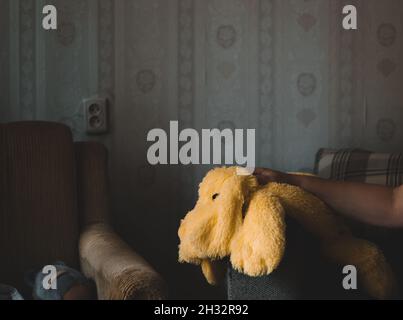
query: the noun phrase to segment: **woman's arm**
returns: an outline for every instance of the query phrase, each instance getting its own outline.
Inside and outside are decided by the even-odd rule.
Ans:
[[[370,224],[388,227],[403,227],[403,186],[394,189],[392,188],[375,185],[360,183],[331,181],[315,177],[290,174],[280,172],[267,169],[258,168],[254,171],[260,183],[278,182],[291,184],[302,188],[314,194],[325,202],[331,207],[342,214]]]

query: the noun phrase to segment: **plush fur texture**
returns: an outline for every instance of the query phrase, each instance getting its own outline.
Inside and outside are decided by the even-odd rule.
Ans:
[[[178,261],[199,264],[209,284],[216,284],[223,275],[223,265],[217,261],[229,256],[234,268],[250,276],[268,275],[280,265],[286,246],[285,231],[285,214],[290,215],[308,231],[313,234],[322,242],[324,255],[339,265],[353,265],[357,268],[361,283],[372,297],[380,299],[388,298],[393,294],[395,282],[394,275],[383,254],[373,243],[354,237],[347,226],[318,198],[298,187],[276,183],[270,183],[265,186],[259,186],[255,176],[238,176],[235,167],[214,169],[207,174],[200,185],[199,198],[195,207],[182,221],[178,232],[180,240]]]

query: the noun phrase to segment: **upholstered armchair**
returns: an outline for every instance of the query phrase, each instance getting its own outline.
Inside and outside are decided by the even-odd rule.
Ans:
[[[102,144],[92,142],[74,143],[69,128],[61,124],[41,122],[21,122],[23,123],[0,124],[0,283],[10,284],[23,292],[27,290],[24,281],[24,273],[56,261],[63,261],[70,266],[79,269],[88,277],[95,281],[99,299],[162,299],[165,295],[165,285],[159,274],[143,259],[132,250],[113,230],[109,224],[109,212],[107,174],[107,150]]]

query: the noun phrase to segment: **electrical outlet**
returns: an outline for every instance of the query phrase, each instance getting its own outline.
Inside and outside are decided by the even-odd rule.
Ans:
[[[89,134],[103,134],[108,132],[108,98],[95,97],[94,98],[90,98],[83,101],[85,118],[86,126],[86,132]]]

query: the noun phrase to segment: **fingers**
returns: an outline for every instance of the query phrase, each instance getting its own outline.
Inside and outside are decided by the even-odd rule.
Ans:
[[[268,183],[273,181],[272,172],[271,170],[263,168],[255,168],[255,170],[253,174],[255,175],[259,183],[259,184],[264,185]]]
[[[257,175],[261,175],[259,174],[265,173],[263,172],[268,169],[263,168],[255,168],[254,173],[252,174]]]
[[[273,175],[275,172],[275,171],[270,169],[264,168],[255,168],[254,172],[253,174],[257,176],[262,175],[260,176],[265,176],[269,177]]]
[[[265,185],[269,183],[270,182],[272,181],[267,177],[265,176],[260,175],[256,176],[256,177],[258,181],[259,185]]]
[[[263,168],[255,168],[255,170],[253,174],[257,177],[260,178],[258,177],[265,178],[269,178],[271,176],[271,172],[273,172],[269,169]]]
[[[288,183],[287,174],[283,173],[284,172],[275,171],[270,169],[262,168],[256,168],[254,172],[254,174],[261,185],[264,185],[271,182],[286,183]]]

